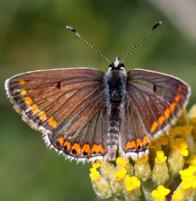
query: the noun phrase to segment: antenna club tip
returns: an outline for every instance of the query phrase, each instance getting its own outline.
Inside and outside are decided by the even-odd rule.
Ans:
[[[162,21],[158,21],[160,22],[155,23],[152,28],[152,30],[155,30],[158,26],[162,24]]]

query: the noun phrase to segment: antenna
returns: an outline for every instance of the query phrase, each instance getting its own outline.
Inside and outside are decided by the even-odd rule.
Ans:
[[[92,49],[94,49],[97,54],[99,55],[109,64],[111,63],[107,57],[98,49],[93,45],[81,36],[79,32],[74,28],[70,26],[66,26],[66,29],[72,32],[84,43],[89,47]]]
[[[122,62],[135,50],[138,46],[148,38],[157,27],[162,24],[162,21],[160,21],[156,23],[152,26],[151,30],[150,30],[143,36],[144,37],[137,41],[137,42],[134,46],[130,48],[121,61]]]

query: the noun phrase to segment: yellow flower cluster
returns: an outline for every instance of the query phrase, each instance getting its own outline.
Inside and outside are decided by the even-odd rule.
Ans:
[[[166,196],[170,193],[170,190],[161,185],[160,185],[156,188],[158,189],[153,190],[151,194],[152,194],[152,198],[153,197],[155,201],[165,201],[166,199],[165,200]]]
[[[164,201],[168,200],[175,201],[190,201],[196,199],[196,105],[194,105],[188,114],[185,111],[180,119],[179,119],[177,124],[172,128],[168,134],[161,137],[158,140],[151,142],[149,149],[149,155],[135,161],[126,158],[118,157],[114,163],[103,161],[95,161],[90,169],[90,177],[94,191],[99,198],[104,199],[112,198],[114,200],[137,201],[141,200],[156,201]]]

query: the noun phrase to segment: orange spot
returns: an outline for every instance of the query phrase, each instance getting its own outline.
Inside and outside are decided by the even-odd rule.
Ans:
[[[23,79],[21,79],[18,81],[19,85],[23,85],[27,82]]]
[[[125,147],[126,151],[130,150],[135,149],[136,146],[135,141],[128,141]]]
[[[142,142],[143,146],[147,146],[149,143],[149,139],[146,135],[145,137],[144,135],[143,140]]]
[[[136,139],[136,149],[138,149],[142,144],[141,139],[137,138],[139,139]]]
[[[62,146],[63,146],[65,140],[63,136],[61,136],[57,138],[56,141],[57,145]]]
[[[79,143],[76,143],[72,146],[71,151],[72,149],[72,154],[77,155],[79,155],[81,152],[81,148]]]
[[[175,102],[178,103],[180,99],[180,96],[176,95],[178,96],[175,96]]]
[[[101,146],[103,145],[100,145],[94,144],[92,148],[92,153],[97,154],[104,154],[105,153],[105,149]]]
[[[169,108],[167,108],[164,113],[165,120],[167,120],[170,116],[170,112],[171,112]]]
[[[45,121],[47,118],[46,113],[42,111],[38,114],[38,115],[41,121]]]
[[[24,103],[28,106],[30,106],[33,102],[31,98],[29,97],[24,97]]]
[[[160,116],[158,120],[159,125],[161,126],[165,121],[165,120],[164,116]]]
[[[64,142],[64,147],[65,151],[69,151],[71,148],[71,143],[67,141]]]
[[[103,154],[104,154],[105,150],[102,145],[98,145],[98,153]]]
[[[33,113],[39,112],[37,111],[39,110],[37,104],[33,104],[31,107],[32,114]]]
[[[97,153],[97,144],[95,144],[92,146],[92,150],[93,154],[96,153]]]
[[[82,148],[83,155],[88,156],[90,156],[91,152],[91,149],[89,144],[84,144]]]
[[[27,90],[25,89],[21,89],[20,92],[21,95],[23,96],[27,94]]]
[[[158,126],[158,125],[157,121],[154,121],[151,127],[150,132],[154,132]]]
[[[176,107],[176,103],[174,101],[171,105],[170,103],[170,110],[173,112],[174,111]]]
[[[48,120],[49,125],[54,128],[57,128],[57,123],[54,119],[53,117],[50,117]]]

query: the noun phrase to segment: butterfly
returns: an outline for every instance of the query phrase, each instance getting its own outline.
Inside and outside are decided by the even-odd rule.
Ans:
[[[190,95],[190,89],[189,85],[180,79],[173,76],[153,71],[141,69],[134,69],[127,72],[123,64],[117,56],[114,62],[110,64],[106,73],[94,68],[68,68],[48,70],[41,70],[23,73],[13,76],[5,81],[5,88],[8,96],[16,111],[22,115],[22,119],[33,128],[41,132],[46,143],[57,151],[64,154],[68,159],[75,159],[79,161],[86,161],[103,160],[114,161],[118,155],[129,158],[136,159],[148,154],[148,148],[150,141],[167,132],[176,121],[186,106]]]

